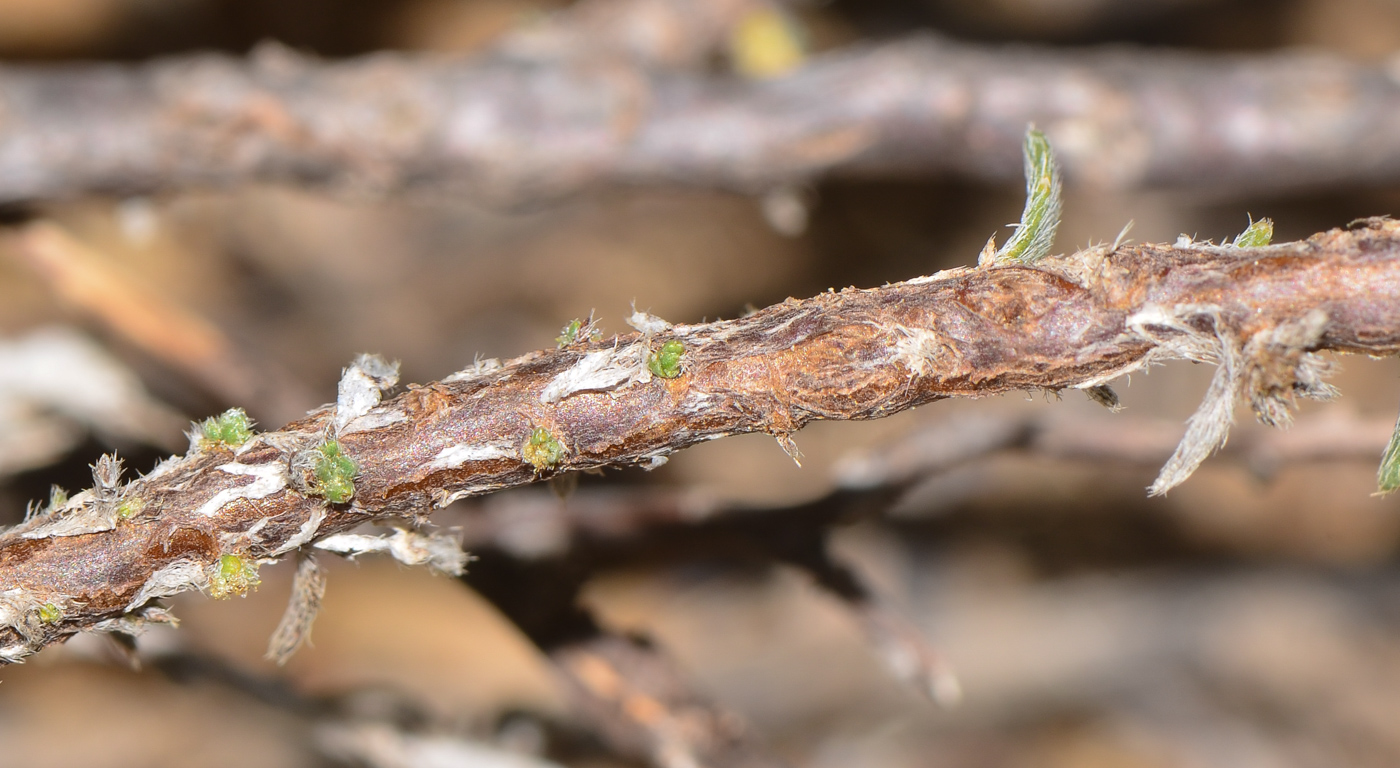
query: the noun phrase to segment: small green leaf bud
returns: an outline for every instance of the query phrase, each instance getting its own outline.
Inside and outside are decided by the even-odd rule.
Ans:
[[[331,440],[317,446],[311,492],[322,496],[329,502],[335,504],[345,503],[353,497],[354,493],[353,481],[358,469],[354,461],[344,454],[342,447],[337,441]]]
[[[1274,225],[1271,219],[1263,218],[1257,221],[1252,220],[1246,230],[1236,237],[1232,244],[1237,247],[1246,248],[1263,247],[1269,245],[1272,241]]]
[[[565,446],[544,427],[535,427],[522,446],[522,456],[524,460],[532,465],[539,471],[553,467],[562,460],[566,452]]]
[[[204,420],[199,426],[202,445],[224,445],[230,447],[239,447],[252,438],[252,423],[242,408],[232,408],[217,416]]]
[[[146,504],[145,500],[139,497],[133,496],[121,501],[117,507],[117,515],[120,520],[128,520],[135,516],[144,510]]]
[[[251,589],[255,589],[260,583],[257,564],[234,554],[224,554],[217,562],[210,577],[209,592],[210,596],[216,599],[223,599],[236,595],[243,596]]]
[[[658,352],[650,354],[647,359],[647,366],[653,375],[661,378],[670,379],[678,377],[681,372],[681,360],[685,351],[684,345],[680,341],[670,340],[664,343]]]

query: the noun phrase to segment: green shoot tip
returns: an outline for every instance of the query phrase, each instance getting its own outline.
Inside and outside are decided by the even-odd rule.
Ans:
[[[1397,421],[1396,428],[1383,455],[1377,478],[1378,490],[1381,495],[1389,494],[1400,488],[1400,421]]]
[[[978,264],[1032,264],[1047,256],[1052,246],[1060,221],[1062,205],[1061,183],[1058,166],[1051,147],[1044,134],[1032,127],[1028,129],[1023,148],[1027,195],[1024,211],[1012,237],[995,253],[984,252]]]
[[[1252,220],[1246,230],[1237,236],[1232,243],[1235,247],[1246,248],[1264,247],[1271,243],[1273,235],[1274,225],[1271,219],[1262,217],[1259,221]]]

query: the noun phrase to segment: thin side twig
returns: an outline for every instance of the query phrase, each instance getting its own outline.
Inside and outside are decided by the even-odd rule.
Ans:
[[[397,372],[378,358],[363,357],[345,372],[337,403],[274,432],[247,437],[237,423],[206,425],[185,457],[169,459],[144,477],[123,485],[119,463],[105,458],[94,466],[94,487],[0,535],[0,659],[13,662],[80,630],[134,631],[159,598],[195,587],[226,596],[256,583],[256,566],[310,545],[346,554],[379,549],[453,573],[463,568],[457,544],[404,531],[383,542],[346,532],[368,521],[420,515],[456,500],[579,470],[657,464],[682,447],[736,433],[767,432],[795,452],[790,435],[814,419],[871,419],[948,397],[983,396],[1017,390],[1100,386],[1122,374],[1168,358],[1234,359],[1231,397],[1247,397],[1258,413],[1276,416],[1294,394],[1322,395],[1320,349],[1385,356],[1400,351],[1400,223],[1370,219],[1351,230],[1333,230],[1300,242],[1255,248],[1188,243],[1096,248],[1031,264],[963,268],[871,290],[848,289],[779,304],[737,320],[674,327],[647,315],[632,320],[646,331],[595,342],[586,336],[553,351],[532,353],[504,364],[491,361],[379,402]]]

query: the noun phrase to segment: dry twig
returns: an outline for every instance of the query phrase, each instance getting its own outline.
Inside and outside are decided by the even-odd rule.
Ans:
[[[838,487],[850,490],[870,489],[918,481],[999,451],[1017,449],[1049,458],[1129,465],[1160,465],[1170,457],[1180,440],[1180,424],[1170,419],[1118,416],[1095,419],[1065,418],[1051,411],[1022,414],[963,413],[959,418],[942,420],[877,449],[845,456],[835,470]],[[1364,418],[1341,408],[1299,421],[1286,431],[1254,430],[1233,438],[1220,454],[1242,461],[1252,472],[1267,476],[1290,464],[1331,461],[1373,461],[1382,454],[1395,428],[1391,420]],[[652,500],[642,497],[630,504],[613,498],[605,512],[602,501],[574,501],[568,517],[556,523],[569,531],[607,532],[615,528],[626,534],[647,520],[668,521],[686,499]],[[513,533],[487,519],[471,523],[483,541],[498,530],[508,539]]]
[[[284,420],[302,412],[316,401],[297,380],[271,361],[252,355],[206,318],[159,293],[138,278],[114,268],[101,255],[58,225],[42,221],[24,225],[0,243],[11,256],[34,272],[63,303],[97,322],[111,333],[183,373],[223,401],[240,403],[262,417]]]
[[[1160,466],[1172,454],[1181,437],[1180,424],[1174,420],[1116,415],[1100,419],[1066,418],[1054,410],[1001,415],[978,410],[939,420],[876,449],[847,455],[835,465],[836,493],[858,494],[880,491],[873,497],[879,499],[997,452],[1018,450],[1048,458],[1112,465],[1112,472],[1126,466]],[[461,530],[463,547],[472,551],[495,549],[527,563],[566,556],[577,547],[600,543],[650,548],[649,532],[665,527],[693,528],[714,520],[735,517],[746,520],[775,511],[730,504],[702,492],[662,488],[618,488],[590,486],[570,495],[565,504],[549,491],[490,496],[478,503],[458,505],[436,521]],[[1384,451],[1394,427],[1392,419],[1363,418],[1340,408],[1299,421],[1287,431],[1253,430],[1233,437],[1219,455],[1239,461],[1257,474],[1270,475],[1291,464],[1334,461],[1374,462]],[[799,514],[815,517],[805,506]]]
[[[706,185],[761,192],[831,174],[946,174],[1009,182],[1022,165],[1013,148],[1027,123],[1035,122],[1053,139],[1071,182],[1105,187],[1194,186],[1219,193],[1388,180],[1400,170],[1400,139],[1392,128],[1400,109],[1400,87],[1384,69],[1298,53],[1231,58],[1129,50],[1068,53],[1029,48],[976,48],[925,37],[822,55],[786,78],[755,81],[646,69],[627,59],[542,61],[501,55],[458,60],[386,54],[338,63],[319,63],[270,46],[246,60],[206,55],[131,66],[0,67],[0,201],[270,181],[378,192],[416,189],[465,193],[489,201],[522,202],[599,183]]]
[[[577,709],[619,753],[643,758],[659,768],[684,768],[688,766],[732,766],[736,768],[778,768],[784,764],[758,748],[741,719],[698,694],[666,655],[646,642],[604,632],[593,638],[554,649],[550,657]]]
[[[309,545],[342,553],[381,550],[449,572],[461,571],[464,558],[455,543],[402,530],[386,540],[346,532],[366,522],[421,514],[452,501],[573,471],[620,466],[656,466],[677,449],[726,435],[763,430],[794,454],[791,435],[812,419],[872,419],[947,397],[988,395],[1015,390],[1095,387],[1155,361],[1180,357],[1218,362],[1221,370],[1182,445],[1154,490],[1179,482],[1224,439],[1234,398],[1247,397],[1260,417],[1278,422],[1293,394],[1327,395],[1319,349],[1377,355],[1400,352],[1400,223],[1370,219],[1353,230],[1324,232],[1306,241],[1255,248],[1189,243],[1096,248],[1027,265],[989,264],[868,290],[848,289],[775,305],[742,319],[676,327],[640,313],[631,321],[643,331],[598,342],[583,336],[555,351],[530,354],[504,364],[489,361],[380,403],[381,391],[393,387],[396,371],[378,358],[362,357],[346,371],[337,403],[275,432],[250,436],[235,416],[205,425],[185,457],[169,459],[144,477],[123,485],[118,461],[104,459],[94,467],[94,487],[0,535],[0,659],[13,662],[80,630],[135,631],[159,598],[193,587],[233,595],[256,583],[256,566]]]

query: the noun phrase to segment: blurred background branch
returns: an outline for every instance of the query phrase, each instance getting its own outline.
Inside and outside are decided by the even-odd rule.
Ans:
[[[1028,123],[1042,127],[1058,150],[1070,183],[1103,190],[1208,188],[1215,199],[1282,190],[1383,184],[1400,174],[1400,85],[1385,66],[1366,66],[1318,53],[1210,56],[1143,50],[1060,51],[1022,47],[979,47],[926,36],[824,53],[780,78],[759,80],[668,69],[610,50],[607,39],[590,54],[516,57],[513,46],[462,60],[385,54],[344,62],[323,62],[268,44],[246,59],[204,56],[127,66],[6,67],[0,74],[0,200],[21,201],[99,192],[125,194],[260,182],[290,183],[362,195],[414,192],[458,194],[495,204],[521,205],[604,185],[681,185],[760,193],[835,176],[944,177],[1009,182],[1021,173],[1016,141]]]
[[[433,381],[473,360],[552,346],[561,326],[592,311],[611,333],[636,308],[693,323],[850,285],[873,286],[964,264],[1021,209],[1019,142],[1027,120],[1046,131],[1066,166],[1065,215],[1055,252],[1112,240],[1130,218],[1139,241],[1234,237],[1252,216],[1275,219],[1278,243],[1400,208],[1394,134],[1400,6],[1390,0],[715,0],[0,0],[0,439],[0,524],[14,524],[54,486],[86,487],[97,455],[115,449],[138,471],[182,447],[186,422],[241,405],[270,428],[327,399],[344,365],[365,350],[402,360],[406,380]],[[322,557],[329,584],[312,642],[281,668],[261,658],[291,589],[292,568],[264,567],[261,591],[235,602],[175,597],[180,630],[157,627],[123,646],[86,634],[0,673],[0,764],[113,766],[382,765],[664,766],[726,755],[790,765],[1172,767],[1392,765],[1400,761],[1397,500],[1373,497],[1376,461],[1394,420],[1400,362],[1339,358],[1341,402],[1308,405],[1287,433],[1241,423],[1220,455],[1165,499],[1143,495],[1209,383],[1204,367],[1175,364],[1133,377],[1118,415],[1076,396],[951,402],[875,422],[811,426],[799,435],[803,470],[762,435],[698,445],[653,472],[584,476],[571,496],[536,487],[460,502],[434,516],[481,558],[456,580],[366,557],[353,564]]]

